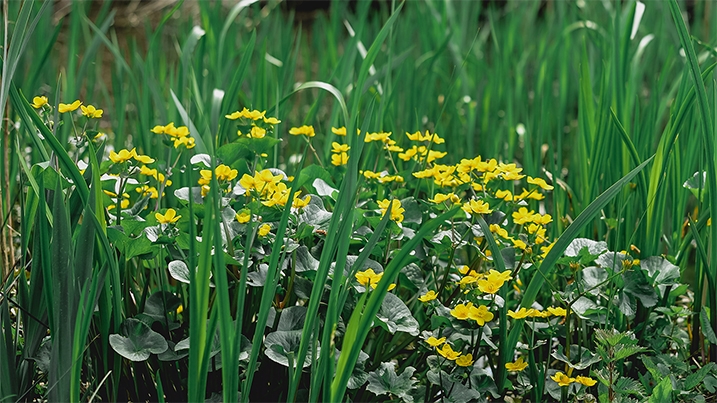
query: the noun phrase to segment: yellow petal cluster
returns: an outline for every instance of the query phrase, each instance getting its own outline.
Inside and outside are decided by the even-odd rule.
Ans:
[[[299,127],[294,127],[290,128],[289,133],[289,134],[297,136],[299,135],[303,135],[310,138],[315,136],[315,131],[312,125],[303,125]]]
[[[390,219],[395,222],[400,223],[405,219],[403,214],[405,210],[402,206],[400,201],[396,199],[389,200],[385,199],[377,202],[381,211],[384,216],[390,207]]]
[[[160,212],[155,213],[155,218],[159,224],[173,224],[177,222],[182,215],[176,215],[176,211],[172,208],[169,208],[164,214],[158,213]]]
[[[82,103],[81,101],[77,100],[69,104],[60,103],[58,107],[59,114],[60,113],[72,112],[78,109]]]

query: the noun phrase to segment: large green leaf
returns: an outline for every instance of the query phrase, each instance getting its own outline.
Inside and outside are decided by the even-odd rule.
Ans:
[[[133,361],[143,361],[149,358],[151,354],[160,354],[166,351],[168,347],[166,339],[160,334],[153,331],[146,323],[134,318],[127,318],[123,324],[121,330],[121,334],[111,334],[109,337],[110,344],[115,351],[123,357]]]
[[[399,376],[396,372],[396,365],[392,362],[382,362],[377,370],[369,373],[367,390],[378,396],[384,395],[395,396],[405,402],[413,402],[413,398],[410,393],[414,386],[418,381],[412,376],[416,369],[408,365]]]

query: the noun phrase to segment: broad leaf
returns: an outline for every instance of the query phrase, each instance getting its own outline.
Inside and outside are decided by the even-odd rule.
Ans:
[[[127,318],[123,324],[121,330],[121,334],[110,334],[109,341],[111,346],[115,352],[132,361],[143,361],[149,358],[151,354],[160,354],[167,350],[168,346],[167,342],[163,336],[158,333],[153,331],[146,323],[134,318]]]

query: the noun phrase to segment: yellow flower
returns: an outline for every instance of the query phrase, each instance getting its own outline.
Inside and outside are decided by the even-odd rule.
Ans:
[[[589,387],[594,386],[597,382],[597,381],[589,377],[578,376],[575,378],[575,382],[577,382]]]
[[[481,292],[489,294],[493,294],[497,293],[500,288],[503,284],[501,280],[488,276],[487,278],[477,281],[478,287]]]
[[[496,224],[490,224],[489,228],[491,232],[496,234],[505,239],[509,239],[509,236],[508,231]]]
[[[463,367],[467,367],[472,365],[474,361],[471,353],[468,353],[468,354],[458,357],[455,361],[457,365]]]
[[[243,117],[253,120],[259,120],[264,118],[266,111],[262,111],[254,110],[250,111],[246,108],[244,108],[241,113],[242,113]]]
[[[304,135],[308,137],[313,137],[315,136],[315,132],[313,126],[309,125],[302,125],[304,126],[297,127],[293,127],[289,130],[289,134],[294,135]]]
[[[398,223],[402,222],[404,219],[403,212],[404,214],[405,209],[403,209],[399,200],[395,199],[391,200],[385,199],[378,202],[379,208],[381,209],[382,215],[385,215],[388,210],[390,205],[390,219]]]
[[[42,108],[43,106],[48,104],[48,98],[45,96],[35,96],[31,105],[35,108],[38,109]]]
[[[568,386],[572,383],[575,382],[575,378],[568,377],[568,376],[561,372],[558,372],[553,376],[550,378],[555,381],[560,386]]]
[[[514,223],[520,225],[533,221],[534,211],[530,210],[529,212],[526,207],[521,207],[517,212],[513,212],[512,215]]]
[[[437,347],[442,344],[446,341],[446,337],[442,337],[438,339],[432,336],[430,336],[426,341],[426,343],[433,347]]]
[[[263,117],[264,123],[274,125],[281,123],[281,121],[274,117]]]
[[[488,214],[492,212],[488,203],[487,203],[482,200],[471,200],[463,204],[461,208],[468,214]]]
[[[470,314],[470,308],[473,307],[472,303],[467,304],[469,305],[460,304],[456,305],[450,312],[451,315],[457,319],[462,320],[466,320],[469,318]]]
[[[342,166],[347,164],[348,162],[349,157],[347,153],[343,152],[339,154],[332,154],[331,157],[331,163],[336,166]]]
[[[437,298],[437,295],[435,291],[431,290],[430,289],[427,293],[422,296],[418,297],[418,300],[422,302],[428,302]]]
[[[238,119],[243,116],[241,112],[237,111],[234,112],[228,115],[225,115],[225,118],[232,120],[234,120]]]
[[[332,142],[332,150],[330,150],[334,153],[340,153],[349,151],[350,147],[348,144],[340,144],[337,142]]]
[[[339,136],[346,136],[346,128],[344,127],[336,128],[332,127],[331,129],[333,133]]]
[[[495,198],[502,199],[506,201],[513,201],[513,194],[508,190],[497,190],[495,194]]]
[[[514,319],[523,319],[527,317],[532,315],[535,311],[534,309],[526,309],[525,307],[521,307],[517,312],[515,312],[511,310],[508,311],[508,316],[509,316]]]
[[[111,151],[109,157],[112,162],[116,164],[125,162],[137,156],[136,149],[133,148],[132,150],[128,150],[124,149],[120,150],[119,152]]]
[[[145,185],[135,188],[136,192],[143,194],[141,196],[145,196],[149,195],[151,199],[157,199],[158,197],[158,192],[156,188],[155,187],[151,187],[147,185]]]
[[[89,118],[92,118],[97,119],[101,118],[103,114],[103,110],[95,108],[92,104],[87,106],[81,105],[80,107],[83,115]]]
[[[308,205],[311,199],[311,195],[308,195],[302,199],[298,197],[298,191],[295,195],[292,205],[293,208],[295,208],[299,209],[304,207]]]
[[[355,277],[359,283],[360,284],[364,286],[368,286],[369,284],[373,282],[373,280],[377,275],[374,271],[373,269],[368,269],[364,271],[360,271],[355,274]]]
[[[238,171],[227,166],[223,164],[220,165],[215,168],[215,173],[218,180],[226,180],[230,181],[234,179],[238,175]]]
[[[555,316],[566,316],[567,312],[564,308],[560,307],[548,307],[547,310],[549,313]]]
[[[250,221],[251,217],[251,213],[245,210],[240,212],[236,213],[235,217],[238,222],[244,224]]]
[[[69,104],[60,103],[58,109],[59,113],[63,113],[70,112],[74,111],[78,109],[82,103],[81,101],[77,100]]]
[[[138,155],[135,151],[135,155],[133,157],[135,160],[145,164],[149,164],[154,162],[155,160],[152,158],[146,155]]]
[[[437,193],[432,200],[430,197],[428,200],[429,201],[436,204],[446,202],[444,201],[449,201],[454,204],[460,202],[460,198],[453,193],[452,192],[447,194]]]
[[[552,190],[555,188],[552,186],[547,184],[546,181],[540,178],[534,178],[530,176],[527,177],[527,182],[530,184],[536,185],[545,190]]]
[[[551,222],[552,222],[552,216],[549,214],[540,215],[542,214],[534,214],[532,218],[532,222],[536,224],[545,225],[546,225]]]
[[[266,130],[260,127],[256,126],[252,126],[250,133],[249,132],[249,137],[258,139],[260,138],[264,138],[266,134]]]
[[[176,138],[174,141],[174,148],[178,148],[183,145],[187,148],[185,149],[191,149],[195,147],[195,139],[191,137],[179,137],[181,138]]]
[[[270,232],[271,228],[269,224],[262,224],[264,225],[260,226],[258,232],[259,236],[263,237],[267,236]]]
[[[494,314],[489,311],[485,305],[481,305],[478,307],[469,306],[469,318],[476,321],[479,326],[483,326],[486,322],[490,322],[494,318]]]
[[[446,343],[441,349],[436,348],[438,354],[449,360],[455,360],[462,354],[459,352],[454,351],[450,345]]]
[[[127,199],[123,199],[120,203],[120,205],[121,209],[126,209],[128,206],[129,208],[130,201]],[[108,210],[112,210],[113,209],[117,207],[115,206],[117,205],[113,204],[107,207]]]
[[[511,363],[506,363],[505,366],[508,371],[519,372],[524,370],[528,365],[528,363],[524,362],[523,358],[519,357],[515,362]]]
[[[182,215],[176,215],[176,211],[172,208],[169,208],[165,213],[164,215],[160,213],[159,212],[155,213],[155,217],[160,224],[172,224],[177,222],[181,216]]]

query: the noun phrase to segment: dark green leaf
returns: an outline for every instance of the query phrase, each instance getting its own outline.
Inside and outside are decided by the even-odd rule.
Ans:
[[[127,318],[123,324],[121,331],[123,335],[117,334],[110,334],[109,341],[115,352],[132,361],[143,361],[149,358],[151,354],[160,354],[167,350],[168,346],[167,342],[163,336],[155,332],[147,325],[142,321],[132,318]]]

